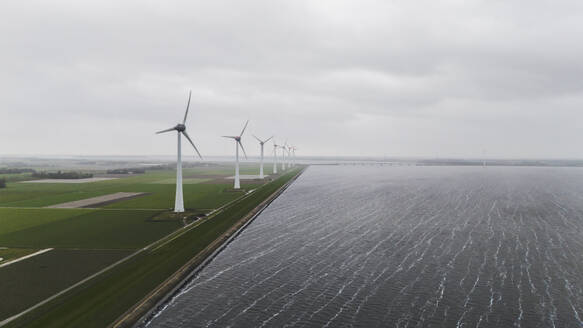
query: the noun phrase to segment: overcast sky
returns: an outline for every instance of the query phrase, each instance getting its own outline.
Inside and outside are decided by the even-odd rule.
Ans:
[[[583,158],[583,1],[540,0],[374,1],[311,0],[219,1],[38,1],[6,0],[0,1],[0,154],[141,155],[168,155],[176,153],[175,134],[157,135],[153,132],[170,127],[183,118],[189,88],[193,94],[187,130],[205,156],[233,154],[233,142],[219,136],[237,134],[246,120],[250,121],[245,145],[250,155],[259,153],[251,133],[263,138],[275,134],[277,142],[287,140],[299,148],[298,155],[410,156],[543,158]]]

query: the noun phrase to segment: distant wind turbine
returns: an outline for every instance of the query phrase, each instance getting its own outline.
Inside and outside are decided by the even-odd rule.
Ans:
[[[295,168],[296,164],[296,156],[295,152],[298,148],[294,146],[291,147],[293,158],[292,156],[293,160],[293,165]]]
[[[278,146],[274,139],[273,144],[273,174],[277,174],[277,148],[280,147]]]
[[[285,171],[286,169],[286,162],[285,155],[287,144],[287,140],[285,144],[284,142],[284,145],[280,145],[279,148],[281,148],[282,152],[282,161],[281,165],[282,171]]]
[[[287,166],[287,168],[291,168],[291,157],[290,148],[291,148],[287,141],[286,141],[282,147],[283,148],[284,156],[284,170]],[[287,162],[286,159],[286,155],[287,157]]]
[[[222,137],[234,139],[235,140],[236,148],[236,163],[235,174],[234,189],[240,189],[240,185],[239,164],[239,146],[240,146],[245,156],[246,159],[248,157],[247,156],[243,146],[241,142],[241,138],[244,133],[249,121],[247,119],[247,121],[241,132],[238,136],[224,136]]]
[[[181,135],[183,134],[192,145],[194,149],[202,161],[202,156],[193,142],[187,133],[185,124],[189,110],[189,106],[191,98],[191,90],[189,94],[186,111],[182,123],[178,123],[176,126],[168,129],[157,132],[155,134],[159,134],[172,131],[177,131],[177,163],[176,186],[176,191],[174,211],[178,213],[184,212],[183,194],[182,181],[182,174],[181,151]]]
[[[273,136],[263,141],[257,137],[258,136],[253,135],[258,142],[259,142],[261,151],[260,171],[260,175],[259,177],[260,179],[264,179],[264,144],[273,138]]]
[[[287,146],[288,160],[288,168],[291,168],[293,165],[292,148],[294,148],[290,145]]]

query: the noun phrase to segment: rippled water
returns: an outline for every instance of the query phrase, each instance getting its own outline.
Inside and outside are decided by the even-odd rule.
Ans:
[[[284,327],[288,326],[323,327],[353,326],[360,327],[583,327],[583,169],[571,168],[435,167],[315,167],[310,168],[209,265],[151,322],[150,327]]]

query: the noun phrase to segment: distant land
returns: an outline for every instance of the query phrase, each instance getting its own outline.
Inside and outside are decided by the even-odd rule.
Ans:
[[[583,167],[583,159],[519,159],[477,158],[450,158],[377,157],[351,157],[297,156],[298,163],[310,165],[402,165],[425,166],[518,166],[543,167]],[[25,167],[51,169],[50,167],[77,169],[100,169],[105,168],[150,167],[155,165],[175,163],[175,156],[156,155],[152,156],[79,156],[68,155],[42,156],[7,155],[0,155],[0,167]],[[215,163],[232,162],[232,156],[211,156],[200,162],[192,156],[185,156],[185,165],[196,166],[206,166]],[[251,156],[245,162],[251,163],[259,161],[259,157]],[[266,156],[266,163],[273,163],[273,156]]]

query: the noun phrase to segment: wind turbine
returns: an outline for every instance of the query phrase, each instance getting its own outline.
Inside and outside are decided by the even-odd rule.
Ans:
[[[282,161],[281,165],[282,171],[285,171],[286,169],[286,162],[285,158],[286,146],[287,142],[283,145],[278,146],[281,148],[282,152]]]
[[[197,148],[187,133],[185,124],[189,110],[189,106],[191,98],[191,91],[189,91],[189,94],[186,111],[182,123],[179,123],[174,127],[164,130],[155,133],[159,134],[172,131],[177,131],[177,164],[176,187],[176,192],[175,201],[174,212],[179,213],[184,212],[183,196],[182,179],[181,147],[181,135],[183,134],[192,145],[198,155],[202,161],[202,157]]]
[[[294,146],[292,146],[291,149],[293,157],[293,165],[295,168],[296,164],[296,156],[295,151],[298,149]]]
[[[290,145],[287,146],[288,160],[288,166],[290,169],[293,165],[292,148],[294,148]]]
[[[239,146],[240,146],[245,156],[246,159],[248,157],[247,156],[243,146],[241,142],[241,138],[247,126],[249,121],[248,122],[248,119],[239,136],[224,136],[222,137],[234,139],[235,140],[236,148],[236,163],[235,174],[234,189],[240,189],[240,185],[239,164]]]
[[[273,136],[263,141],[257,137],[258,136],[253,135],[258,142],[259,142],[261,150],[260,172],[260,174],[259,178],[264,180],[264,172],[263,168],[264,164],[264,144],[274,137]]]
[[[286,141],[282,147],[283,153],[284,171],[286,168],[291,168],[291,161],[290,163],[291,158],[290,147],[287,142],[287,139]],[[286,159],[286,154],[287,156],[287,162]]]
[[[274,157],[273,166],[273,174],[277,174],[277,148],[279,147],[274,140],[273,145],[273,159]]]

